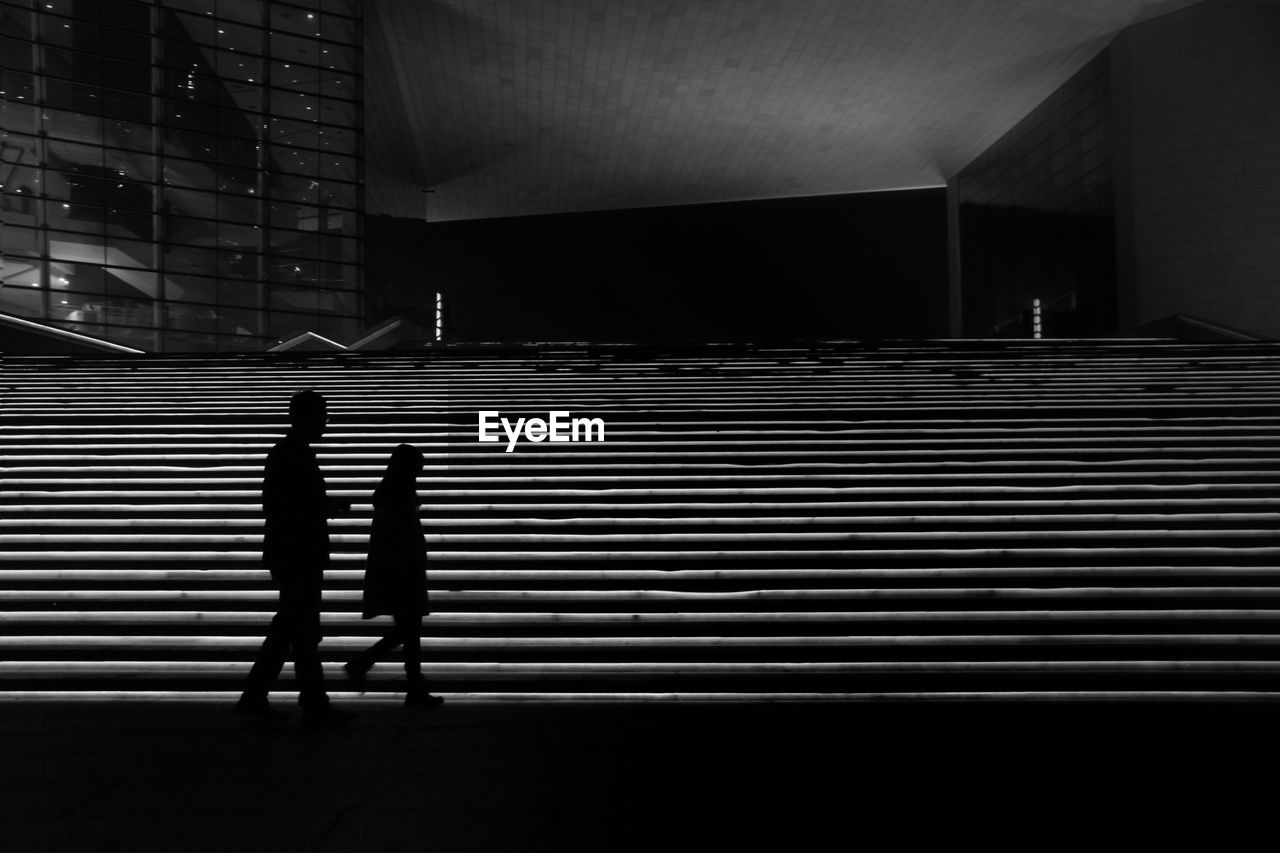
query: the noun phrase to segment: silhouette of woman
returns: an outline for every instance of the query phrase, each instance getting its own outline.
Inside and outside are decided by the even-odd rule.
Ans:
[[[432,707],[442,703],[443,699],[428,692],[425,678],[421,672],[420,641],[423,616],[426,612],[427,597],[425,540],[418,513],[419,503],[416,488],[416,478],[423,468],[424,458],[421,451],[408,443],[394,448],[384,476],[373,497],[374,511],[363,590],[363,617],[367,619],[382,615],[391,615],[395,622],[388,633],[345,665],[346,673],[358,687],[362,687],[365,675],[377,660],[397,646],[403,646],[404,665],[408,681],[405,707]]]

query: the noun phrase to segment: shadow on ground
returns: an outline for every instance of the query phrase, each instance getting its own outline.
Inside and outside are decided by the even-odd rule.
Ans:
[[[346,729],[311,731],[292,721],[271,727],[233,717],[229,703],[14,703],[0,704],[0,847],[6,850],[436,850],[441,851],[946,849],[957,845],[1022,849],[1150,848],[1158,836],[1207,839],[1216,850],[1242,847],[1252,821],[1270,815],[1277,793],[1276,706],[958,705],[597,705],[455,702],[431,712],[410,712],[389,703],[348,703],[360,716]]]

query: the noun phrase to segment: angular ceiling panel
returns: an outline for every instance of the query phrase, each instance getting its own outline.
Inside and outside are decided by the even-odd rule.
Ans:
[[[1101,50],[1118,30],[1141,19],[1193,4],[1188,0],[672,0],[380,0],[366,5],[367,211],[439,221],[936,186],[967,164]]]

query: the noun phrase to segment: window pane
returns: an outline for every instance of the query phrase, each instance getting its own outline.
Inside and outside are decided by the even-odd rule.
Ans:
[[[41,255],[41,248],[40,231],[34,228],[18,226],[6,221],[3,227],[3,248],[6,262],[4,269],[6,276],[11,272],[7,267],[14,264],[14,256],[24,256],[37,257]]]
[[[331,42],[324,42],[321,48],[320,55],[320,65],[327,69],[348,72],[357,71],[356,52],[354,48]]]
[[[216,39],[212,44],[221,49],[238,53],[259,54],[263,53],[263,32],[259,29],[222,20],[217,23],[215,35]]]
[[[36,73],[35,48],[30,40],[17,38],[15,32],[10,29],[0,30],[0,65],[10,74],[32,75]]]
[[[321,208],[281,201],[271,201],[269,205],[270,223],[274,228],[292,229],[298,231],[311,231],[320,230]],[[281,232],[280,236],[273,234],[272,243],[276,243],[277,239],[287,239],[291,240],[301,235]]]
[[[320,64],[320,49],[319,42],[313,38],[305,38],[278,32],[271,32],[269,42],[269,54],[273,57],[285,62],[315,65]]]
[[[146,94],[151,92],[151,72],[149,66],[136,63],[112,59],[103,59],[102,64],[102,80],[105,85],[111,88]]]
[[[218,254],[215,250],[183,246],[164,246],[164,261],[165,269],[172,272],[190,272],[200,274],[206,274],[216,272],[218,267]]]
[[[103,160],[103,152],[100,146],[60,140],[49,140],[47,148],[47,155],[48,165],[60,169],[72,169],[81,164],[101,167]]]
[[[149,30],[150,18],[150,4],[136,0],[98,0],[98,4],[101,10],[102,22],[116,28],[140,32],[145,32]],[[77,13],[81,7],[92,4],[78,3]]]
[[[223,80],[222,85],[224,89],[231,97],[240,112],[253,114],[253,121],[255,128],[254,135],[261,135],[257,129],[261,126],[260,114],[263,110],[265,104],[263,87],[258,84],[245,81],[233,81]]]
[[[356,158],[349,156],[325,153],[320,158],[323,177],[354,182],[359,178]]]
[[[104,166],[108,171],[113,172],[121,178],[129,181],[150,183],[156,181],[155,158],[149,154],[145,154],[108,148],[103,151]]]
[[[186,157],[195,159],[205,162],[215,159],[217,154],[217,140],[216,136],[179,128],[167,128],[164,133],[164,153],[169,156]]]
[[[235,137],[256,142],[261,135],[262,118],[244,110],[220,109],[218,113],[219,131],[222,135]]]
[[[354,75],[339,71],[326,69],[321,72],[318,89],[321,95],[334,98],[350,100],[359,99],[359,88]]]
[[[66,172],[47,170],[45,174],[44,187],[44,196],[51,200],[64,203],[68,209],[71,202],[76,201],[85,204],[102,206],[103,202],[103,195],[96,184],[82,182],[79,176],[72,171]]]
[[[326,12],[331,12],[349,16],[353,16],[358,14],[362,0],[321,0],[321,8]]]
[[[118,266],[138,267],[150,269],[154,269],[156,265],[155,257],[156,249],[154,242],[135,240],[119,236],[108,234],[106,239],[107,247],[107,263]]]
[[[118,118],[108,118],[103,121],[104,132],[104,141],[109,145],[114,147],[135,150],[151,151],[155,144],[156,135],[155,130],[151,125]]]
[[[211,277],[184,275],[168,275],[165,280],[165,298],[170,301],[193,302],[216,304],[218,300],[218,280]]]
[[[106,338],[115,343],[150,352],[159,351],[160,332],[152,328],[139,328],[116,326],[109,326],[106,331]]]
[[[359,184],[345,183],[330,180],[323,183],[321,189],[321,196],[323,201],[330,206],[354,209],[358,207],[358,196]]]
[[[190,217],[191,216],[211,219],[216,218],[217,210],[217,197],[215,193],[172,187],[165,187],[162,192],[164,208],[167,213]]]
[[[234,81],[240,81],[259,85],[263,83],[263,59],[257,56],[237,51],[219,51],[216,56],[216,63],[218,72],[221,77]]]
[[[7,192],[0,198],[0,208],[4,213],[4,225],[7,227],[14,224],[33,227],[39,225],[38,218],[41,202],[31,194],[15,192],[11,193]],[[20,188],[29,191],[31,187]]]
[[[235,251],[224,249],[219,253],[217,271],[218,275],[225,279],[235,279],[260,281],[265,278],[265,263],[263,255],[245,251]]]
[[[21,287],[16,279],[11,277],[6,266],[5,286],[0,288],[0,311],[27,318],[44,318],[44,293],[41,289]],[[30,272],[24,269],[24,273]]]
[[[321,150],[342,154],[357,154],[357,134],[353,129],[330,126],[325,126],[320,130]]]
[[[320,33],[324,39],[345,44],[356,44],[359,36],[357,22],[350,18],[327,14],[320,17]]]
[[[269,123],[269,137],[272,142],[280,145],[293,146],[316,149],[323,147],[323,139],[320,127],[314,123],[296,121],[272,116]]]
[[[59,77],[75,80],[101,80],[101,59],[93,54],[48,45],[43,52],[45,73]]]
[[[146,297],[147,301],[156,299],[159,295],[157,273],[136,269],[112,268],[104,268],[108,295],[114,298],[125,297],[141,302],[141,297]]]
[[[223,334],[250,335],[263,335],[265,331],[265,316],[262,311],[231,308],[220,306],[218,331]]]
[[[28,8],[32,4],[26,0],[18,3],[8,2],[0,8],[0,28],[3,28],[3,32],[17,40],[34,41],[35,22]]]
[[[167,157],[164,162],[164,184],[182,187],[190,187],[209,190],[217,190],[219,183],[219,176],[216,170],[210,167],[207,162],[201,162],[179,159],[175,157]]]
[[[50,261],[50,279],[49,284],[51,291],[74,291],[80,294],[89,294],[98,295],[105,294],[105,275],[100,265],[83,263]]]
[[[255,251],[262,248],[262,229],[254,225],[223,222],[219,224],[218,235],[219,246],[247,251]]]
[[[223,137],[218,140],[218,160],[220,164],[233,166],[244,169],[256,169],[258,160],[260,143],[256,140],[231,137]]]
[[[316,36],[319,28],[319,15],[315,12],[288,6],[282,3],[273,3],[269,22],[271,29],[304,36]]]
[[[107,117],[123,119],[133,122],[148,122],[152,120],[152,97],[145,92],[128,92],[105,89],[102,95],[102,112]]]
[[[103,53],[110,58],[149,65],[151,61],[151,40],[149,35],[140,32],[136,33],[111,29],[104,31],[102,46]],[[116,85],[111,82],[107,85]]]
[[[12,75],[8,83],[12,87],[18,92],[14,99],[4,104],[4,125],[7,130],[35,134],[38,130],[38,121],[39,111],[32,101],[34,97],[31,90],[29,78],[25,82],[25,87],[16,85],[12,78],[20,75]]]
[[[107,212],[104,208],[81,204],[75,205],[67,201],[47,201],[44,205],[44,213],[48,225],[53,228],[86,233],[104,233]],[[46,185],[52,183],[46,175]]]
[[[217,110],[211,105],[182,100],[177,100],[166,98],[164,102],[166,125],[181,132],[195,132],[213,135],[218,132],[218,121]]]
[[[311,66],[303,65],[286,58],[276,58],[269,61],[270,83],[276,90],[315,95],[318,91],[321,69]]]
[[[67,49],[94,50],[100,45],[101,31],[98,25],[84,21],[64,18],[53,15],[38,15],[41,40],[45,45]]]
[[[276,117],[302,122],[313,122],[318,120],[320,102],[317,96],[303,92],[279,89],[271,89],[269,96],[269,109],[272,115]]]
[[[200,13],[170,12],[165,9],[162,13],[162,25],[164,35],[180,44],[192,42],[205,45],[213,45],[216,33],[216,21],[210,16]],[[166,56],[171,52],[166,50]]]
[[[167,98],[179,103],[195,102],[208,103],[216,103],[219,95],[219,87],[215,78],[198,68],[188,66],[165,68],[162,77],[162,94]]]
[[[218,292],[219,304],[225,306],[241,306],[251,308],[257,308],[261,306],[264,295],[264,286],[259,283],[247,283],[222,279],[219,285]]]
[[[39,142],[36,137],[20,135],[11,131],[7,135],[3,149],[3,159],[6,175],[4,187],[6,193],[22,191],[28,196],[39,195],[40,172],[39,167]]]
[[[256,224],[260,222],[263,214],[261,200],[254,197],[224,193],[218,196],[218,204],[217,213],[219,218],[223,220],[249,224]]]
[[[101,266],[107,262],[106,241],[104,236],[51,231],[48,240],[50,258],[59,261],[74,262]]]
[[[315,319],[313,330],[318,334],[340,342],[349,342],[355,339],[360,333],[358,321],[349,318],[329,315],[320,315]]]
[[[350,129],[356,127],[357,113],[357,105],[353,102],[323,99],[321,115],[321,120],[326,124]]]
[[[305,175],[318,175],[318,169],[317,152],[306,149],[294,149],[274,145],[269,147],[268,151],[271,162],[275,165],[275,169]]]
[[[109,207],[106,212],[105,226],[108,236],[115,236],[129,239],[134,238],[145,240],[154,239],[154,220],[153,213],[149,210],[133,210],[122,207]]]
[[[284,202],[299,203],[316,203],[319,199],[320,182],[309,177],[280,174],[272,174],[270,178],[270,194],[273,198]]]
[[[101,115],[103,98],[101,88],[92,84],[76,83],[64,80],[46,79],[44,85],[44,104],[53,108],[94,115]]]
[[[244,24],[253,25],[262,25],[264,21],[264,10],[265,4],[257,0],[217,0],[217,13],[219,18]],[[204,5],[208,5],[208,0],[203,0]]]
[[[313,329],[315,325],[315,315],[280,312],[271,312],[268,316],[268,335],[283,340]]]
[[[217,223],[210,220],[194,219],[181,216],[166,216],[164,221],[166,238],[172,242],[211,247],[217,244]],[[206,268],[205,272],[212,271]]]

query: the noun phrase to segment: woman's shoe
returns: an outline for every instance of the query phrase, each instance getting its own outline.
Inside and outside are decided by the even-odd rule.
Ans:
[[[345,664],[343,668],[351,685],[361,692],[365,690],[366,675],[372,664],[360,658],[357,658]]]

